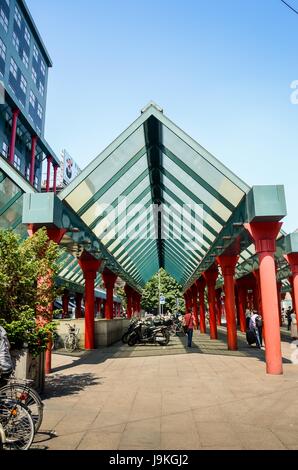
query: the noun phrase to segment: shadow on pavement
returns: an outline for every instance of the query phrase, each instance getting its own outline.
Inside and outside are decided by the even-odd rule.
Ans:
[[[55,372],[52,376],[47,376],[46,381],[45,391],[42,396],[43,399],[48,399],[57,397],[61,397],[76,394],[83,390],[87,387],[100,384],[97,377],[93,374],[89,373],[80,374],[62,375]],[[68,365],[65,370],[73,365]]]
[[[70,364],[61,365],[53,370],[54,373],[68,369],[83,364],[98,364],[109,359],[118,358],[141,357],[186,354],[200,354],[230,356],[247,357],[256,358],[265,363],[265,349],[261,350],[247,344],[245,334],[238,331],[238,351],[229,351],[227,348],[227,334],[226,327],[218,327],[218,340],[210,340],[208,328],[206,334],[201,334],[195,333],[192,348],[186,346],[186,336],[172,337],[168,346],[152,344],[141,344],[131,347],[121,342],[116,343],[108,347],[101,347],[96,350],[86,352],[79,357],[74,356],[74,361]],[[282,341],[291,342],[290,335],[285,331],[281,330]],[[78,385],[72,384],[70,385],[75,388],[73,393],[76,393],[76,387],[81,387],[82,383],[79,379]],[[291,363],[290,359],[283,357],[283,363]],[[66,377],[61,376],[61,381]],[[88,385],[88,377],[85,385]],[[58,385],[60,390],[60,384],[58,380]],[[69,382],[72,382],[72,377]]]

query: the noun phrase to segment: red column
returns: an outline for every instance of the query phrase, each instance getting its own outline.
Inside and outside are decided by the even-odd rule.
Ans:
[[[244,333],[246,332],[246,318],[245,314],[246,308],[246,289],[245,285],[241,285],[241,280],[237,281],[238,295],[239,315],[240,327],[240,331]]]
[[[198,289],[196,284],[197,283],[193,284],[191,288],[192,298],[193,308],[193,312],[196,322],[196,328],[198,329],[199,322],[198,315],[198,303],[197,299],[198,295]]]
[[[214,267],[203,273],[203,275],[206,281],[208,292],[209,315],[210,331],[210,339],[217,339],[218,337],[217,333],[216,316],[216,301],[215,286],[218,275],[218,269]]]
[[[191,289],[188,289],[187,293],[188,299],[188,304],[190,309],[193,309],[193,298],[192,294]]]
[[[222,255],[217,258],[217,261],[221,268],[224,280],[225,300],[225,305],[227,328],[227,334],[228,350],[238,350],[237,341],[237,333],[236,318],[235,301],[234,278],[236,263],[237,265],[238,256],[228,256]]]
[[[184,295],[185,305],[185,309],[187,312],[189,308],[188,297],[187,292],[184,292],[183,297]]]
[[[132,316],[132,289],[127,283],[124,288],[125,293],[127,298],[127,318],[129,318],[129,320]]]
[[[261,314],[260,307],[259,297],[258,290],[259,290],[257,284],[257,278],[256,280],[256,284],[253,288],[252,295],[252,309],[259,311],[260,311],[259,313]],[[254,276],[256,276],[255,272],[253,272]]]
[[[248,292],[247,290],[247,308],[250,310],[254,309],[253,308],[253,292]]]
[[[58,228],[53,226],[52,228],[46,227],[48,239],[58,244],[60,243],[62,239],[66,232],[65,229]],[[51,374],[51,368],[52,346],[52,339],[50,336],[45,354],[45,374]],[[34,224],[30,224],[27,230],[30,237],[39,229]],[[49,313],[48,318],[52,320],[53,310],[54,306],[51,303],[48,307]],[[53,283],[53,273],[49,273],[49,276],[52,276],[51,282]]]
[[[113,296],[114,286],[117,279],[117,275],[115,274],[107,268],[103,271],[102,276],[106,290],[106,297],[105,314],[105,318],[109,320],[113,320]]]
[[[75,318],[77,319],[82,318],[82,304],[83,294],[81,293],[76,293],[75,298],[76,303]]]
[[[83,273],[85,281],[85,349],[87,350],[94,349],[94,331],[95,291],[95,281],[97,274],[101,264],[101,260],[98,260],[88,253],[84,251],[80,257],[78,261]]]
[[[20,111],[19,109],[15,109],[13,112],[12,121],[12,127],[10,144],[9,157],[9,163],[14,164],[15,146],[16,141],[17,125],[18,118]]]
[[[279,314],[280,326],[282,326],[282,318],[281,301],[282,301],[281,294],[282,283],[280,280],[278,283],[277,281],[277,286],[278,302]]]
[[[254,291],[254,309],[258,310],[259,314],[263,317],[262,300],[261,290],[260,279],[260,274],[259,269],[253,272],[256,282],[256,288]]]
[[[35,164],[36,152],[37,136],[32,136],[31,143],[31,156],[30,175],[30,183],[33,187],[34,186],[35,172]]]
[[[264,330],[266,362],[266,369],[268,374],[283,374],[282,362],[280,332],[279,316],[275,266],[274,254],[276,250],[276,238],[283,224],[279,222],[253,222],[245,225],[245,227],[249,232],[254,240],[255,245],[259,260],[260,287],[261,291],[262,305],[264,325]]]
[[[292,274],[291,278],[292,294],[291,292],[292,298],[293,308],[296,314],[297,322],[298,325],[298,253],[292,253],[285,256],[285,257],[289,264],[291,269]]]
[[[204,334],[206,334],[206,330],[205,311],[205,297],[204,299],[205,289],[206,283],[204,278],[200,277],[196,282],[198,289],[199,295],[199,299],[200,319],[200,332]]]
[[[53,185],[53,192],[56,193],[57,191],[57,176],[58,166],[56,165],[54,165],[54,170]]]
[[[47,158],[47,173],[46,188],[46,192],[49,192],[50,190],[50,179],[51,167],[53,160],[52,156],[48,155]]]
[[[64,318],[68,316],[69,297],[69,292],[66,288],[62,296],[62,318]]]
[[[140,315],[141,309],[141,295],[138,293],[134,294],[136,295],[136,310],[138,315]]]
[[[132,288],[132,316],[134,316],[137,311],[136,298],[136,293]]]
[[[234,281],[234,289],[235,303],[236,321],[236,329],[240,326],[240,322],[239,307],[239,302],[238,289],[235,280]]]
[[[220,326],[221,326],[222,310],[222,304],[221,295],[222,291],[221,288],[216,290],[216,297],[217,315],[217,325]]]

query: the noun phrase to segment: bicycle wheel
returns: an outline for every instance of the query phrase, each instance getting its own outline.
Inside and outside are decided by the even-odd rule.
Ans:
[[[5,433],[5,442],[2,447],[6,450],[28,450],[33,442],[34,436],[34,424],[30,413],[26,407],[20,403],[13,400],[0,400],[0,421]]]
[[[31,414],[33,420],[35,431],[36,432],[38,431],[41,425],[43,418],[43,404],[40,397],[37,392],[28,386],[24,384],[15,382],[5,386],[0,389],[0,399],[11,399],[16,401],[26,406]]]
[[[68,352],[73,352],[76,348],[76,341],[74,337],[75,336],[69,335],[65,337],[64,344],[65,350]]]

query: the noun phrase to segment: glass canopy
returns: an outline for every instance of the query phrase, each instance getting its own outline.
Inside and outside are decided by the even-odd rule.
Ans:
[[[150,104],[136,121],[93,161],[59,196],[63,200],[73,209],[100,240],[125,271],[140,285],[144,285],[160,267],[164,267],[180,284],[185,285],[212,245],[233,212],[250,188],[207,151],[170,121],[154,104]],[[241,263],[250,255],[250,249],[242,254]]]

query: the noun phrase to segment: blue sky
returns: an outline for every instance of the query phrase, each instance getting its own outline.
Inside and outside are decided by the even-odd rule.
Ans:
[[[152,99],[162,107],[166,115],[218,158],[248,184],[285,184],[289,216],[285,220],[284,228],[289,231],[298,228],[298,163],[297,152],[298,130],[298,106],[291,103],[291,83],[298,78],[298,17],[279,0],[149,0],[26,0],[54,62],[49,78],[46,131],[46,138],[57,154],[65,147],[77,162],[83,168],[140,114],[140,110]],[[298,9],[298,0],[288,1]]]

